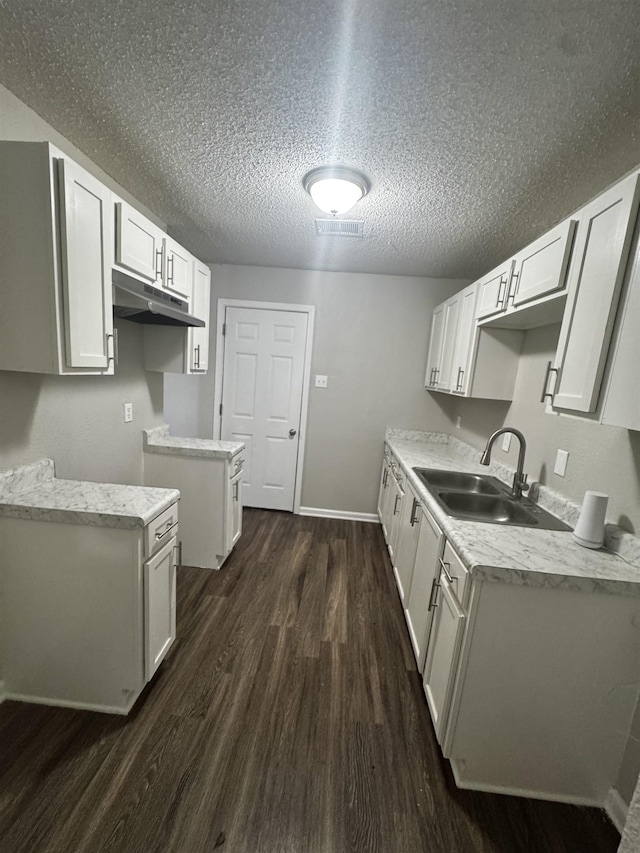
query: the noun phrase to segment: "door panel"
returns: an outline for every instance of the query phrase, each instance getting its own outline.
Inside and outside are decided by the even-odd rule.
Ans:
[[[293,507],[297,465],[308,319],[307,313],[272,309],[227,307],[225,315],[226,332],[224,348],[221,438],[242,440],[247,444],[243,491],[243,505],[292,511]]]
[[[107,188],[71,161],[61,159],[58,164],[59,173],[62,235],[61,233],[66,343],[66,362],[68,367],[108,369],[110,360],[107,349],[107,336],[112,334],[113,327],[109,253],[111,240],[111,193]]]

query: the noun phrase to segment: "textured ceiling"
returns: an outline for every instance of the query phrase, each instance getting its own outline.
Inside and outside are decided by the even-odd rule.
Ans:
[[[174,236],[201,258],[216,262],[472,278],[486,271],[640,162],[640,3],[636,0],[329,0],[196,0],[192,2],[113,0],[0,0],[0,81],[166,222]],[[369,195],[348,215],[365,221],[364,239],[315,236],[314,219],[319,213],[301,187],[307,170],[328,163],[351,165],[363,171],[373,184]]]

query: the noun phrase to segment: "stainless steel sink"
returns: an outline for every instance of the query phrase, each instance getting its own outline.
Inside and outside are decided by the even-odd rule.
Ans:
[[[447,515],[456,518],[497,524],[530,527],[555,530],[571,530],[571,528],[526,497],[514,498],[511,494],[509,486],[494,477],[464,472],[457,472],[435,469],[413,468],[415,472]]]
[[[452,490],[475,494],[491,494],[496,495],[501,492],[500,483],[495,478],[488,476],[462,472],[434,469],[413,468],[413,469],[428,488]]]

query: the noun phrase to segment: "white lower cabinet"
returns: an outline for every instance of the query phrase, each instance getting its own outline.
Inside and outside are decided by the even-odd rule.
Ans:
[[[127,714],[175,640],[175,585],[177,549],[177,503],[144,528],[128,529],[0,517],[0,534],[2,565],[2,595],[0,599],[0,656],[5,696],[15,700]]]
[[[144,453],[144,483],[148,486],[179,489],[181,495],[180,508],[180,522],[183,564],[202,568],[219,569],[233,549],[242,532],[242,484],[243,460],[241,451],[228,458],[220,458],[148,451]]]
[[[439,560],[442,554],[444,535],[427,509],[421,505],[420,509],[419,534],[410,590],[406,604],[405,616],[419,672],[423,671],[425,660],[433,609],[430,605],[434,591],[434,584],[440,572]]]
[[[420,503],[416,495],[407,482],[406,489],[398,522],[398,533],[395,551],[394,571],[399,592],[402,603],[406,606],[408,602],[411,587],[419,535],[421,514],[419,511]]]
[[[423,677],[423,684],[438,741],[442,745],[446,726],[456,672],[456,667],[466,615],[456,593],[460,594],[464,588],[463,580],[468,573],[448,542],[442,557],[439,561],[439,573],[435,580],[428,608],[434,611]]]
[[[175,552],[177,541],[174,536],[162,547],[160,551],[145,562],[144,569],[145,599],[145,675],[147,680],[151,679],[176,637],[176,573]]]

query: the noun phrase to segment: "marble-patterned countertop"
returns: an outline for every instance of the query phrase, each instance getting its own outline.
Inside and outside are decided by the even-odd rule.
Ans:
[[[53,460],[45,459],[35,463],[0,473],[0,517],[6,517],[115,528],[132,529],[143,527],[180,498],[179,490],[70,480],[56,478]]]
[[[413,466],[491,474],[510,484],[513,472],[505,466],[492,463],[489,469],[479,464],[480,452],[453,437],[440,433],[423,433],[389,429],[386,436],[386,442],[400,463],[414,490],[428,508],[472,575],[490,581],[497,581],[523,585],[640,595],[640,541],[608,525],[608,545],[625,554],[624,558],[604,550],[592,550],[582,547],[574,540],[570,531],[552,531],[455,519],[445,513],[413,471]],[[570,524],[575,524],[579,507],[542,486],[536,491],[540,505]]]
[[[145,452],[205,458],[230,459],[245,448],[245,443],[237,442],[174,436],[169,435],[169,425],[165,425],[148,430],[143,430],[143,448]]]

